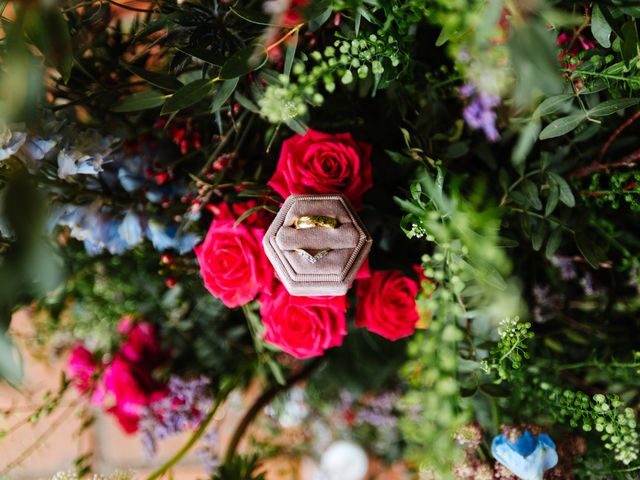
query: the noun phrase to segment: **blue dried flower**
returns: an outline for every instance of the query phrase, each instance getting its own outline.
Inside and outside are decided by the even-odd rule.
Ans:
[[[525,431],[515,442],[511,442],[504,435],[500,435],[493,439],[491,450],[494,458],[508,469],[515,475],[522,480],[542,480],[545,471],[554,467],[558,462],[558,456],[555,444],[549,436],[545,434],[534,436],[529,431]]]

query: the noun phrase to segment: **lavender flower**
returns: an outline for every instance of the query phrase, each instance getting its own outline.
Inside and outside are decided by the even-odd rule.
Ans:
[[[148,456],[151,457],[156,453],[158,441],[193,428],[197,428],[204,419],[207,411],[211,408],[212,400],[209,394],[209,380],[204,377],[190,380],[186,380],[176,377],[171,377],[168,384],[168,393],[164,398],[150,405],[143,416],[140,422],[143,446]]]
[[[553,294],[550,286],[535,285],[532,290],[533,297],[535,306],[533,311],[535,320],[539,323],[544,323],[555,317],[557,313],[562,307],[564,297],[560,294]]]
[[[569,280],[577,278],[577,271],[575,267],[574,263],[571,257],[567,257],[558,255],[554,255],[550,260],[552,265],[559,269],[561,276],[563,280]]]
[[[197,451],[197,455],[203,463],[206,470],[209,475],[213,475],[221,464],[221,461],[216,450],[219,440],[219,436],[215,430],[211,430],[203,436],[201,443],[201,448]]]
[[[357,413],[355,419],[355,424],[368,424],[379,428],[386,427],[394,427],[397,423],[397,418],[393,411],[394,407],[398,400],[398,395],[394,392],[386,392],[378,396],[368,398],[363,402],[363,406]]]
[[[459,92],[462,98],[467,98],[471,99],[470,103],[463,109],[463,117],[468,125],[474,130],[481,129],[489,141],[494,142],[499,140],[500,136],[496,127],[496,122],[497,116],[494,110],[500,103],[500,97],[483,92],[477,92],[474,86],[470,84],[465,84],[460,88]]]

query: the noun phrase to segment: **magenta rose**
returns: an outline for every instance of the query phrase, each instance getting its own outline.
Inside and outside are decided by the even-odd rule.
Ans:
[[[260,296],[262,321],[265,328],[265,340],[297,358],[302,359],[321,355],[329,348],[341,345],[344,337],[347,333],[345,313],[347,308],[346,297],[302,297],[289,295],[284,286],[279,285],[272,295],[267,294]]]
[[[292,194],[345,194],[357,210],[362,208],[362,196],[372,185],[371,146],[367,143],[355,141],[350,133],[336,134],[329,134],[309,129],[304,136],[296,135],[284,141],[276,171],[268,183],[275,191],[285,198]]]
[[[219,213],[212,222],[204,242],[195,248],[195,251],[205,285],[212,295],[220,299],[229,308],[243,305],[252,300],[260,293],[268,289],[273,279],[273,269],[263,250],[261,243],[268,221],[264,216],[252,215],[244,222],[234,227],[235,218],[224,203],[219,209]],[[246,208],[250,208],[250,204],[244,204]]]
[[[73,348],[67,363],[67,375],[73,382],[77,390],[83,394],[89,392],[95,388],[98,366],[93,358],[93,354],[83,345],[79,344]]]
[[[416,299],[419,289],[417,282],[398,271],[377,271],[368,279],[358,281],[357,290],[356,325],[367,329],[390,340],[395,340],[413,334],[420,317],[417,308]]]
[[[128,360],[118,352],[105,371],[103,380],[106,397],[113,405],[106,410],[116,417],[125,432],[130,433],[137,431],[139,421],[146,408],[152,403],[160,400],[166,396],[166,387],[154,379],[151,371],[142,366]]]

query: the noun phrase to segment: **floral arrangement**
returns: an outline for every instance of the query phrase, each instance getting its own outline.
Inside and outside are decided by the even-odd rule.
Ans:
[[[98,411],[113,417],[125,433],[138,436],[150,457],[168,436],[190,431],[190,441],[148,479],[169,476],[174,465],[197,443],[209,479],[244,480],[268,478],[261,461],[280,454],[314,458],[322,479],[363,480],[374,461],[393,466],[403,479],[636,479],[640,471],[640,345],[639,170],[640,8],[627,1],[419,0],[162,0],[149,1],[67,0],[60,2],[0,2],[3,34],[0,81],[0,378],[19,388],[23,371],[10,326],[14,311],[29,307],[36,332],[25,346],[63,358],[67,366],[59,387],[27,416],[36,423],[72,397],[86,429]],[[374,240],[365,262],[354,267],[341,252],[353,247],[338,218],[314,215],[308,239],[331,238],[321,250],[288,251],[305,272],[334,261],[354,268],[346,295],[294,296],[265,251],[268,230],[284,204],[302,195],[340,195]],[[261,391],[222,447],[213,422],[219,407],[250,385]],[[92,451],[84,452],[61,478],[79,478],[94,472]],[[20,412],[6,411],[16,426],[0,427],[0,442],[25,423]],[[31,449],[0,468],[2,478],[28,460]],[[299,236],[298,218],[286,224]]]

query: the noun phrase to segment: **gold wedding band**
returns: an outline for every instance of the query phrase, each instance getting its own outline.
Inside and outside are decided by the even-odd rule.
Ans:
[[[295,249],[294,251],[309,263],[314,264],[319,260],[328,254],[332,250],[328,248],[319,251],[314,255],[303,249]]]
[[[318,227],[335,229],[337,225],[337,220],[333,217],[314,215],[310,215],[308,216],[302,216],[296,219],[293,224],[294,228],[299,229],[306,229]]]

